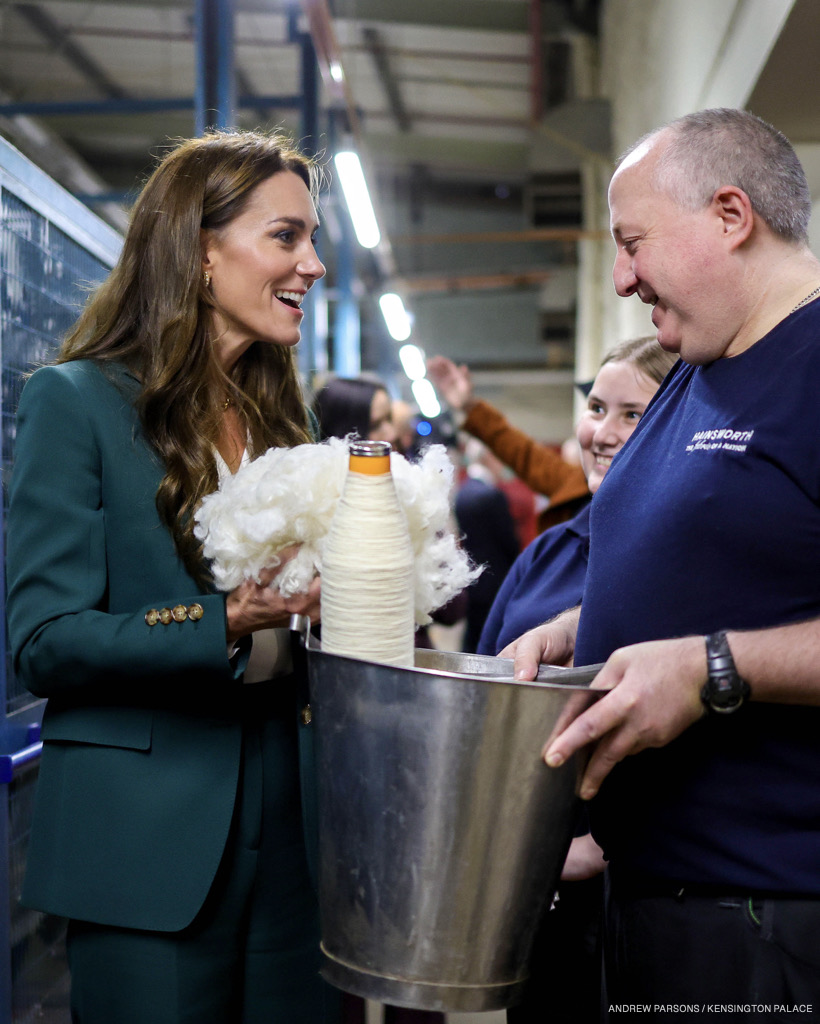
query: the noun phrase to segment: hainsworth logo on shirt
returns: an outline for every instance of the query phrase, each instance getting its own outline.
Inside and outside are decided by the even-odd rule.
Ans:
[[[755,430],[736,430],[725,428],[698,431],[693,435],[691,443],[686,446],[686,452],[723,450],[741,452],[745,452]]]

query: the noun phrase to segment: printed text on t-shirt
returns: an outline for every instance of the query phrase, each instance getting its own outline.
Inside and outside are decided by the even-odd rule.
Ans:
[[[753,438],[754,430],[735,430],[727,428],[697,431],[693,436],[692,441],[686,448],[686,452],[723,450],[739,452],[745,452],[749,441]]]

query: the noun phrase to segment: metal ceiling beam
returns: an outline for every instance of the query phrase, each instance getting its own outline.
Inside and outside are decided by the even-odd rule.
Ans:
[[[543,67],[541,59],[542,36],[543,32],[542,23],[542,0],[530,0],[529,13],[530,53],[530,117],[535,123],[541,119],[543,112]]]
[[[528,1],[495,3],[490,0],[336,0],[333,10],[337,19],[353,19],[361,21],[508,32],[528,32]],[[573,29],[597,34],[600,0],[543,0],[544,29],[550,33]],[[292,6],[292,0],[237,0],[237,10],[243,12],[284,13]],[[161,9],[180,7],[182,0],[151,0],[151,6]],[[50,0],[50,6],[55,7],[62,3],[74,5],[76,0]],[[123,2],[121,0],[97,0],[98,6]]]
[[[400,92],[399,84],[392,70],[383,41],[378,31],[371,27],[365,27],[362,31],[365,46],[375,63],[378,75],[387,96],[390,108],[401,132],[407,132],[411,130],[412,124]]]
[[[379,159],[392,162],[432,162],[440,169],[440,173],[463,175],[471,180],[478,178],[485,179],[488,174],[501,178],[516,181],[527,178],[530,149],[530,140],[525,138],[520,142],[502,142],[491,139],[479,140],[453,137],[445,140],[438,136],[422,135],[416,132],[405,135],[392,135],[375,130],[364,134],[368,147]]]
[[[457,28],[525,32],[527,27],[527,0],[515,2],[495,3],[490,0],[351,0],[341,0],[333,5],[336,18],[354,18],[361,21],[450,26]],[[294,4],[285,0],[237,0],[237,11],[247,12],[284,13]],[[178,8],[184,5],[181,0],[151,0],[151,6],[159,8]],[[122,0],[97,0],[102,7],[107,3],[122,3]],[[50,0],[52,5],[73,0]]]
[[[397,244],[428,244],[433,245],[491,243],[490,244],[552,241],[565,242],[575,242],[583,240],[600,240],[609,238],[609,233],[603,229],[595,230],[576,228],[535,228],[516,231],[461,232],[413,234],[397,236],[394,240]]]
[[[528,32],[528,1],[496,3],[485,0],[377,0],[340,0],[335,7],[335,14],[338,20],[350,19],[379,23],[395,23],[443,28],[450,27],[465,30],[482,30],[504,32]]]
[[[128,93],[111,78],[88,54],[71,39],[68,33],[39,5],[22,3],[16,3],[13,10],[21,16],[62,55],[65,60],[106,96],[112,98],[126,98]]]
[[[193,97],[167,97],[163,98],[135,98],[92,101],[35,101],[0,103],[0,116],[17,116],[21,115],[40,116],[100,115],[109,114],[124,115],[195,109],[197,100]],[[264,109],[272,107],[279,108],[299,108],[302,102],[302,95],[261,96],[257,95],[240,96],[235,106],[242,108]]]
[[[468,30],[527,33],[530,26],[530,0],[499,3],[492,0],[388,0],[338,0],[334,8],[337,19],[387,23],[396,23]],[[579,31],[597,35],[600,0],[539,0],[541,8],[541,24],[544,32],[559,34],[568,31]],[[243,3],[252,3],[256,0],[243,0]]]
[[[327,0],[301,0],[301,5],[307,18],[317,62],[329,96],[335,105],[335,112],[343,112],[347,120],[347,128],[355,143],[367,173],[367,160],[360,117],[344,66],[332,16]],[[383,221],[380,217],[381,241],[372,253],[379,271],[385,279],[391,278],[395,271],[395,263]],[[372,199],[378,217],[379,213],[377,197],[373,194]]]
[[[409,60],[440,61],[450,64],[454,62],[483,64],[528,65],[529,56],[519,53],[501,53],[489,51],[442,49],[431,46],[422,48],[394,44],[383,47],[388,57],[398,56]],[[345,47],[346,53],[350,54],[366,50],[366,48],[357,44],[350,44]],[[451,73],[449,79],[451,83],[456,77]],[[480,83],[485,87],[488,81],[484,80]],[[501,84],[493,82],[494,88]],[[402,79],[407,80],[407,76],[403,75]]]
[[[408,294],[415,294],[506,289],[515,288],[528,288],[544,284],[553,276],[554,270],[537,269],[524,271],[490,274],[463,274],[404,277],[401,279],[403,287]]]
[[[362,131],[357,107],[352,94],[344,66],[332,16],[326,0],[301,0],[301,5],[307,18],[310,32],[318,64],[328,95],[337,108],[345,112],[351,134],[358,140]]]
[[[48,173],[64,187],[76,192],[101,193],[105,186],[93,170],[57,136],[44,125],[32,121],[26,117],[7,118],[0,116],[0,132],[17,146],[25,155]],[[119,231],[124,232],[128,224],[127,212],[119,205],[103,203],[97,212]],[[0,91],[0,100],[7,99],[6,95]]]

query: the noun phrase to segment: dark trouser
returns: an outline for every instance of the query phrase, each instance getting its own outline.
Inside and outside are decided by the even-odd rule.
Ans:
[[[212,890],[192,925],[178,933],[144,932],[72,921],[69,926],[68,952],[72,978],[72,1019],[75,1024],[320,1024],[338,1019],[338,993],[320,979],[316,899],[308,875],[301,824],[295,716],[291,711],[245,727],[241,781],[230,838]]]
[[[606,1000],[612,1022],[635,1019],[635,1005],[649,1008],[640,1012],[641,1020],[668,1020],[673,1012],[676,1018],[706,1020],[714,1014],[731,1021],[788,1021],[792,1024],[820,1019],[820,899],[792,899],[742,894],[719,896],[684,888],[679,894],[643,893],[615,884],[610,886],[605,915]]]
[[[445,1020],[445,1015],[439,1012],[397,1007],[385,1004],[383,1014],[384,1024],[442,1024]],[[366,1016],[365,1000],[360,997],[344,993],[343,998],[343,1007],[342,1024],[364,1024]]]
[[[530,963],[530,976],[521,1002],[507,1011],[508,1024],[597,1024],[601,1018],[601,972],[600,928],[603,897],[603,875],[587,880],[561,883],[558,890],[559,898],[554,908],[547,913],[536,936]]]

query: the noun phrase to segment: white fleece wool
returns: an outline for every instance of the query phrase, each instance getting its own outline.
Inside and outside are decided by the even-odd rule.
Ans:
[[[271,449],[223,480],[218,490],[204,498],[196,514],[195,536],[202,541],[218,588],[228,592],[245,580],[279,564],[278,553],[290,545],[302,545],[299,552],[272,582],[286,596],[306,591],[315,575],[321,574],[324,543],[348,470],[348,442],[332,437],[321,444],[307,444],[288,449]],[[415,617],[419,626],[431,622],[430,615],[476,579],[481,570],[472,566],[452,531],[449,499],[454,469],[443,445],[428,446],[419,462],[413,464],[397,453],[391,453],[391,469],[400,506],[406,515],[415,558]]]

